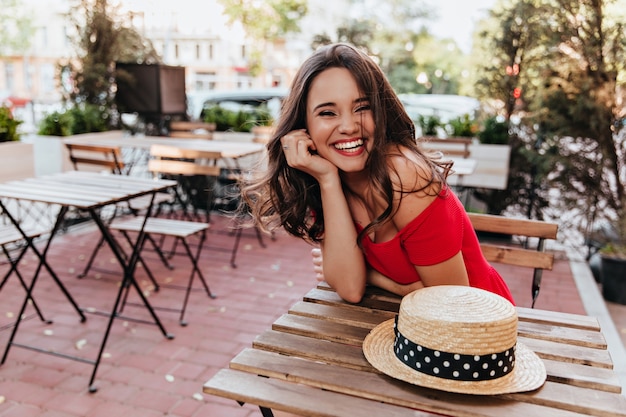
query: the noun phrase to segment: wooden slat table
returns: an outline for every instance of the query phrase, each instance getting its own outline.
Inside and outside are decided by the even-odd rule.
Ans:
[[[491,416],[626,416],[626,397],[622,396],[620,383],[612,368],[611,358],[597,320],[591,317],[531,309],[518,308],[519,326],[519,339],[537,353],[545,362],[548,378],[543,387],[533,392],[490,396],[476,396],[450,393],[416,386],[393,379],[375,370],[367,361],[362,352],[362,341],[371,329],[381,322],[395,317],[401,298],[371,287],[360,304],[345,303],[329,286],[322,284],[308,293],[285,314],[277,319],[271,329],[258,336],[251,347],[244,350],[231,361],[228,369],[222,369],[204,385],[204,393],[260,406],[263,416],[272,416],[272,409],[304,416]]]

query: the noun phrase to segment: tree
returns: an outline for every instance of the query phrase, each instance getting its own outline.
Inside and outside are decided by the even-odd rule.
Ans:
[[[299,21],[308,13],[307,0],[218,0],[224,8],[224,14],[229,18],[229,23],[240,22],[244,28],[248,37],[256,41],[257,45],[249,54],[249,71],[251,75],[258,75],[264,69],[263,52],[267,42],[271,43],[285,37],[288,33],[299,32]]]
[[[461,70],[464,66],[464,56],[452,40],[436,40],[420,25],[423,20],[431,17],[431,13],[422,3],[404,0],[396,0],[369,5],[369,0],[354,1],[354,10],[341,26],[337,28],[335,35],[319,34],[313,38],[312,46],[314,50],[320,45],[336,42],[347,42],[363,50],[375,58],[393,86],[398,93],[425,93],[430,92],[452,94],[458,93],[460,86]],[[419,84],[416,80],[418,75],[422,72],[431,79],[429,87]]]
[[[623,26],[618,17],[619,6],[615,1],[583,0],[559,0],[551,3],[554,8],[553,19],[545,23],[546,39],[553,45],[542,64],[536,69],[539,75],[529,107],[532,111],[528,121],[539,128],[545,136],[546,147],[553,156],[551,182],[559,187],[561,197],[558,202],[569,208],[579,208],[580,224],[583,229],[588,229],[599,218],[615,220],[626,216],[626,166],[624,118],[625,114],[623,106],[619,104],[624,98],[626,39]]]
[[[588,229],[599,217],[614,218],[626,216],[625,200],[626,172],[624,109],[619,103],[624,99],[626,41],[620,15],[623,6],[612,0],[522,0],[505,6],[499,15],[499,24],[486,27],[481,36],[493,53],[493,59],[483,66],[478,91],[502,100],[507,117],[514,115],[521,120],[515,132],[524,145],[513,152],[525,154],[531,170],[511,166],[511,172],[530,171],[526,181],[530,199],[519,198],[526,206],[523,210],[540,218],[550,209],[575,215],[577,225],[583,230]],[[512,89],[520,88],[520,97],[513,106],[509,100]],[[505,65],[518,64],[512,74],[507,73]],[[556,189],[559,198],[551,197]]]
[[[32,18],[28,15],[28,11],[24,10],[19,0],[0,0],[0,56],[6,55],[11,53],[18,52],[21,54],[30,47],[31,39],[35,29],[33,25]]]
[[[160,62],[160,58],[150,43],[132,27],[129,19],[121,16],[118,9],[110,4],[108,0],[77,0],[68,18],[75,28],[77,33],[73,39],[76,49],[77,57],[61,64],[60,70],[62,79],[71,80],[71,87],[65,93],[65,99],[71,103],[80,105],[85,104],[95,105],[106,111],[111,110],[114,106],[113,102],[115,93],[115,62],[155,63]]]

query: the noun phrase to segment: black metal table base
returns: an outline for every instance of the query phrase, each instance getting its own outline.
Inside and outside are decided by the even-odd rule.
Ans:
[[[18,223],[7,213],[10,219],[22,233],[28,245],[35,253],[40,261],[31,282],[26,289],[26,295],[3,355],[0,365],[6,361],[10,348],[14,346],[27,349],[93,365],[93,369],[89,380],[89,392],[96,392],[97,388],[94,384],[97,372],[114,320],[121,317],[119,313],[122,299],[131,287],[136,290],[143,304],[151,315],[153,322],[135,320],[144,323],[154,324],[158,326],[162,334],[168,339],[173,339],[174,335],[168,333],[133,276],[139,256],[139,251],[143,244],[145,237],[145,232],[140,232],[130,257],[126,257],[108,228],[98,214],[95,208],[88,211],[123,269],[123,280],[118,290],[115,302],[108,316],[109,320],[95,360],[48,350],[34,346],[22,344],[14,341],[14,339],[29,301],[32,297],[32,292],[39,276],[40,271],[44,266],[80,316],[82,322],[86,322],[86,316],[59,279],[46,260],[46,255],[53,237],[59,228],[68,209],[62,206],[49,239],[43,251],[39,252],[33,243],[21,230]],[[0,200],[0,208],[5,209]],[[149,213],[152,206],[152,201],[150,205]]]

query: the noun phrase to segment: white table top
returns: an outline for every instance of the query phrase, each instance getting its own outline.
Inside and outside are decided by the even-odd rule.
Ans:
[[[89,209],[116,203],[168,188],[175,185],[177,181],[146,179],[126,176],[76,171],[69,171],[64,173],[9,182],[0,184],[0,197],[67,206],[72,206],[82,209]]]

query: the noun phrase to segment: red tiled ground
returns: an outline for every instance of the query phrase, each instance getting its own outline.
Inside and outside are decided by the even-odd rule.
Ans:
[[[177,337],[168,341],[155,326],[135,323],[121,318],[115,320],[96,379],[97,393],[91,394],[87,391],[92,365],[38,353],[18,347],[11,347],[6,363],[0,366],[0,417],[109,417],[114,416],[151,417],[156,416],[187,417],[226,416],[241,417],[260,416],[258,409],[250,405],[240,406],[233,401],[202,395],[202,385],[244,347],[250,346],[255,336],[270,327],[271,323],[316,284],[312,271],[309,245],[280,233],[263,249],[251,232],[243,237],[236,270],[230,267],[228,253],[206,247],[200,263],[211,290],[219,298],[211,300],[201,291],[192,292],[186,317],[190,325],[182,328],[178,323],[178,313],[161,311],[158,314],[167,330]],[[30,306],[15,341],[55,348],[69,354],[95,358],[107,318],[89,314],[86,323],[81,323],[47,273],[42,272],[34,297],[46,316],[54,320],[54,324],[47,325],[38,320]],[[54,239],[48,259],[81,307],[110,310],[118,287],[120,270],[106,249],[99,255],[96,269],[83,279],[77,279],[98,236],[92,228],[81,226]],[[572,279],[568,261],[560,256],[553,271],[544,272],[542,290],[536,307],[574,313],[585,313]],[[0,293],[0,347],[3,351],[24,293],[13,276]],[[530,272],[521,268],[496,266],[506,278],[519,305],[530,306]],[[187,260],[181,257],[174,258],[175,270],[169,271],[151,254],[146,254],[147,261],[161,282],[185,283],[189,272]],[[183,291],[167,288],[154,293],[144,271],[138,270],[137,277],[153,305],[177,307],[182,303]],[[230,249],[232,243],[232,235],[211,233],[208,245]],[[37,262],[31,254],[19,269],[28,277]],[[138,317],[149,318],[144,309],[128,305],[123,312]],[[214,216],[214,230],[223,230],[225,219]],[[137,301],[137,295],[132,290],[128,301]],[[7,270],[7,264],[1,264],[0,273]]]

